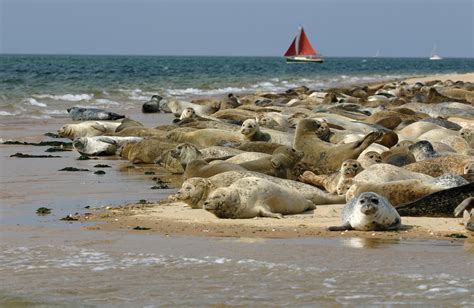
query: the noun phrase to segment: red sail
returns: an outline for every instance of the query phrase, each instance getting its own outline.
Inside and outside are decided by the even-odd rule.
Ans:
[[[301,28],[301,30],[299,42],[299,51],[298,55],[309,55],[316,56],[316,52],[315,51],[311,45],[305,33],[303,28]]]
[[[296,50],[296,37],[295,37],[290,46],[284,55],[286,57],[290,56],[294,56],[297,55]]]

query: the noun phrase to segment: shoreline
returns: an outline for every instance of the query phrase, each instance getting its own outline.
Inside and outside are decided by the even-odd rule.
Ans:
[[[314,212],[287,216],[283,219],[264,218],[260,217],[252,219],[220,219],[202,209],[192,209],[183,203],[169,201],[164,199],[157,203],[141,204],[128,204],[107,210],[80,216],[80,221],[95,222],[99,224],[82,228],[88,230],[121,231],[135,232],[156,233],[167,235],[180,235],[224,237],[273,238],[320,237],[354,237],[382,239],[400,239],[444,240],[453,241],[462,239],[455,236],[461,236],[470,241],[474,239],[474,234],[466,230],[462,224],[462,218],[403,217],[402,222],[403,226],[401,230],[393,232],[385,231],[372,232],[354,231],[335,232],[327,231],[327,226],[340,224],[340,213],[344,204],[319,206]],[[474,73],[466,73],[462,74],[445,74],[415,77],[398,80],[408,83],[414,83],[418,81],[447,80],[474,82]],[[136,231],[132,229],[136,227],[140,227],[148,229]],[[367,85],[372,87],[382,84],[379,82]]]

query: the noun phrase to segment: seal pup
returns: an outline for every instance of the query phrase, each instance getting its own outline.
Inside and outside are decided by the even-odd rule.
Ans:
[[[264,127],[271,129],[273,129],[284,132],[287,132],[289,128],[289,125],[287,117],[277,112],[264,112],[258,114],[256,119],[258,124]]]
[[[362,166],[359,162],[355,160],[350,159],[343,162],[339,171],[328,175],[317,175],[310,171],[305,171],[299,178],[302,182],[314,185],[318,187],[324,188],[327,192],[332,193],[336,193],[340,195],[346,194],[347,190],[345,190],[348,186],[352,185],[352,181],[347,181],[351,179],[363,170]],[[346,184],[350,183],[350,185]]]
[[[343,196],[331,195],[313,186],[299,182],[266,175],[262,173],[247,171],[229,171],[227,172],[221,173],[208,178],[190,178],[185,180],[179,190],[175,195],[176,199],[186,203],[192,208],[202,208],[204,202],[212,191],[219,187],[227,187],[239,179],[252,176],[262,178],[301,194],[307,199],[317,205],[338,204],[345,202],[345,197]]]
[[[369,192],[365,192],[354,198],[343,207],[341,218],[343,224],[340,226],[332,226],[327,229],[330,231],[342,231],[349,230],[372,231],[395,230],[399,229],[401,225],[401,217],[387,199],[375,193]]]
[[[474,197],[469,197],[462,202],[455,208],[454,212],[454,216],[456,217],[460,216],[461,213],[463,213],[463,217],[465,228],[470,231],[474,231]]]
[[[138,142],[144,139],[140,137],[128,137],[106,136],[97,136],[95,137],[83,137],[77,138],[73,140],[73,147],[82,155],[90,156],[109,155],[115,155],[121,146],[126,142]]]
[[[158,95],[153,95],[149,101],[145,102],[142,106],[142,112],[145,113],[156,113],[160,112],[160,101],[164,98]]]
[[[74,121],[100,120],[115,120],[125,118],[125,115],[120,115],[116,113],[106,111],[102,109],[94,108],[71,107],[66,110]]]
[[[215,189],[204,203],[204,209],[214,214],[219,218],[224,218],[241,219],[258,217],[283,218],[283,215],[299,214],[317,208],[314,204],[300,194],[262,178],[252,177],[247,177],[237,181],[228,187],[223,187]]]
[[[341,164],[348,159],[356,159],[365,149],[382,136],[382,132],[371,132],[358,141],[350,143],[335,145],[324,141],[318,138],[315,133],[321,126],[319,121],[312,119],[302,119],[297,126],[293,143],[293,147],[297,150],[304,152],[305,156],[303,161],[317,170],[321,173],[330,173],[335,171],[340,168]]]
[[[455,208],[464,200],[471,197],[474,197],[474,183],[470,183],[465,185],[455,187],[439,191],[428,195],[409,203],[401,204],[395,207],[401,216],[411,216],[416,217],[420,216],[429,217],[453,217]]]
[[[121,125],[121,122],[105,121],[87,121],[79,123],[71,124],[66,124],[61,127],[58,131],[58,135],[64,138],[68,138],[72,140],[76,138],[83,137],[88,137],[99,136],[114,133],[117,127]]]

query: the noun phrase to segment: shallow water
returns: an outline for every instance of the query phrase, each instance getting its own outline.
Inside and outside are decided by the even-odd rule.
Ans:
[[[168,237],[148,234],[132,234],[69,230],[58,231],[44,228],[17,228],[3,228],[0,254],[0,275],[3,287],[0,296],[0,304],[13,299],[40,303],[70,305],[147,306],[151,305],[204,306],[215,304],[238,305],[319,305],[327,304],[376,305],[414,304],[435,305],[471,305],[474,300],[474,253],[466,251],[462,242],[410,241],[383,241],[357,238],[339,239],[286,239],[278,240],[219,238]]]

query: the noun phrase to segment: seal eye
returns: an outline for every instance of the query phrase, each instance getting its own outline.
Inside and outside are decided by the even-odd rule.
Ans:
[[[356,168],[358,166],[355,164],[353,164],[353,167]]]
[[[373,198],[372,200],[371,198],[371,202],[374,204],[379,204],[379,203],[378,199]]]
[[[364,204],[366,200],[365,199],[361,199],[363,200],[360,200],[360,204]]]

